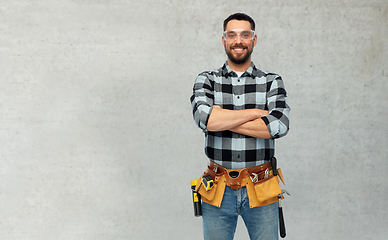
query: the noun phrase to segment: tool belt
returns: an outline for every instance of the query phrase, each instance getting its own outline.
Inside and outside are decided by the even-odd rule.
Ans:
[[[248,168],[238,169],[227,169],[211,161],[204,173],[200,178],[198,182],[200,182],[203,176],[207,174],[211,176],[214,183],[212,188],[208,191],[198,183],[195,190],[201,195],[202,201],[215,206],[220,207],[222,202],[226,185],[234,189],[241,189],[242,187],[246,187],[248,195],[250,208],[267,205],[278,201],[278,195],[280,195],[282,191],[279,185],[279,178],[284,185],[284,181],[280,168],[276,170],[278,174],[273,175],[273,170],[270,162],[260,165]]]

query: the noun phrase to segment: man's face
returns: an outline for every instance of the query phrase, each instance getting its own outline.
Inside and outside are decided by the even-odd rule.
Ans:
[[[256,44],[257,40],[256,34],[252,40],[242,40],[239,34],[236,40],[232,41],[228,41],[223,37],[222,41],[225,48],[225,51],[230,61],[236,64],[242,64],[250,61],[250,57],[253,51],[253,49]],[[230,31],[238,29],[239,30],[235,32],[239,32],[242,30],[251,30],[250,22],[246,21],[232,20],[228,22],[225,30]]]

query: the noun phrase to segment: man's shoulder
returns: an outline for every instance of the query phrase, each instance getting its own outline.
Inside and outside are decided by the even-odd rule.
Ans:
[[[253,65],[252,75],[256,77],[261,78],[263,77],[267,79],[267,81],[273,81],[275,79],[279,78],[281,79],[280,75],[275,73],[271,72],[264,71],[259,69],[254,66]]]
[[[211,70],[204,71],[198,75],[209,76],[221,76],[225,75],[225,68],[224,66],[217,69],[213,70]]]

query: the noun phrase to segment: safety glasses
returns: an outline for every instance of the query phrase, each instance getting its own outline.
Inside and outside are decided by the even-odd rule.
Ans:
[[[233,30],[228,30],[223,33],[223,36],[226,41],[236,41],[238,36],[240,36],[240,39],[243,41],[252,41],[255,35],[255,31],[251,30],[241,29],[235,29]]]

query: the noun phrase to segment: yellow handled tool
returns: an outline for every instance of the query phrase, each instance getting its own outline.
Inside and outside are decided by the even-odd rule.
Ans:
[[[191,180],[191,186],[193,199],[194,209],[194,214],[197,218],[198,217],[202,215],[201,202],[201,195],[196,192],[195,190],[197,182],[197,180],[193,180],[192,182]]]

